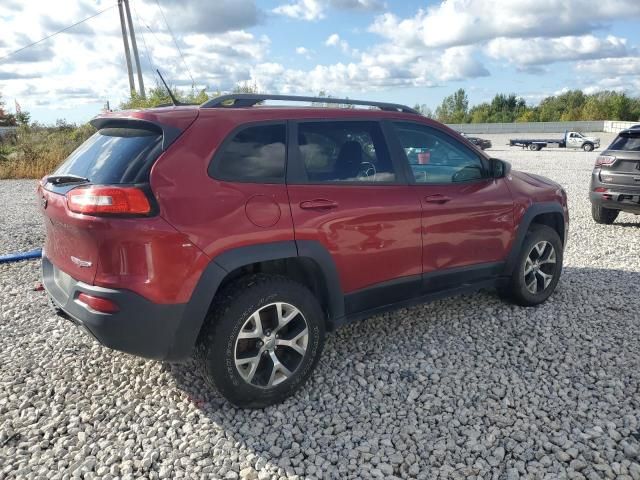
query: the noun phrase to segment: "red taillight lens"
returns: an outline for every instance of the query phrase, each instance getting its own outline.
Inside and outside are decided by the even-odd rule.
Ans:
[[[93,310],[103,313],[116,313],[119,309],[117,304],[110,300],[104,298],[98,297],[83,293],[80,293],[77,298],[78,301],[84,304]]]
[[[66,195],[68,208],[73,212],[87,214],[133,214],[144,215],[149,214],[151,210],[151,206],[146,195],[141,189],[133,187],[121,187],[92,186],[88,187],[80,187],[69,191]]]
[[[597,157],[595,165],[598,166],[609,166],[614,164],[616,160],[616,156],[605,155],[601,155]]]
[[[602,187],[598,187],[594,189],[594,192],[601,193],[607,192],[609,190],[606,188]]]

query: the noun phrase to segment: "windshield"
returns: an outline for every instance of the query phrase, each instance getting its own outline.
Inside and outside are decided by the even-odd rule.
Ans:
[[[52,175],[74,175],[88,178],[93,184],[113,184],[146,182],[152,165],[161,152],[162,136],[159,132],[144,129],[122,128],[104,128],[97,132],[72,153]]]

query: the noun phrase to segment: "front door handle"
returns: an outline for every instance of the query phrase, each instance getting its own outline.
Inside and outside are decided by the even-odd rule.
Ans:
[[[424,197],[424,201],[427,203],[432,203],[443,204],[451,200],[451,199],[452,198],[445,195],[439,194],[435,194],[433,195],[429,195]]]
[[[334,209],[338,207],[338,203],[334,201],[326,199],[315,199],[313,200],[302,201],[299,205],[301,209],[310,210],[327,210]]]

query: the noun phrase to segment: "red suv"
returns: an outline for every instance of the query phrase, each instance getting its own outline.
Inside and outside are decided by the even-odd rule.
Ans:
[[[489,157],[457,133],[403,105],[338,99],[241,94],[216,98],[200,106],[178,106],[103,114],[91,122],[98,130],[53,173],[42,180],[38,190],[47,233],[42,262],[44,284],[58,312],[81,326],[106,347],[157,360],[178,361],[197,355],[207,380],[237,407],[262,407],[283,400],[303,384],[320,358],[326,332],[357,319],[387,310],[493,286],[522,306],[545,302],[559,281],[568,226],[567,195],[559,185],[540,176],[511,171],[508,163]],[[367,105],[372,109],[266,106],[268,100],[278,100]]]

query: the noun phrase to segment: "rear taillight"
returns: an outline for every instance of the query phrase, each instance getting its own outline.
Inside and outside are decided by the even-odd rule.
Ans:
[[[83,293],[80,293],[77,298],[77,301],[83,304],[88,307],[92,310],[102,313],[114,313],[120,310],[119,309],[116,303],[108,299],[87,294]]]
[[[598,166],[609,166],[614,164],[616,160],[616,156],[605,155],[601,155],[597,157],[595,165]]]
[[[90,186],[88,187],[79,187],[71,190],[66,194],[68,209],[74,212],[91,215],[98,214],[143,215],[148,215],[151,211],[151,206],[145,192],[138,188],[134,187]]]

